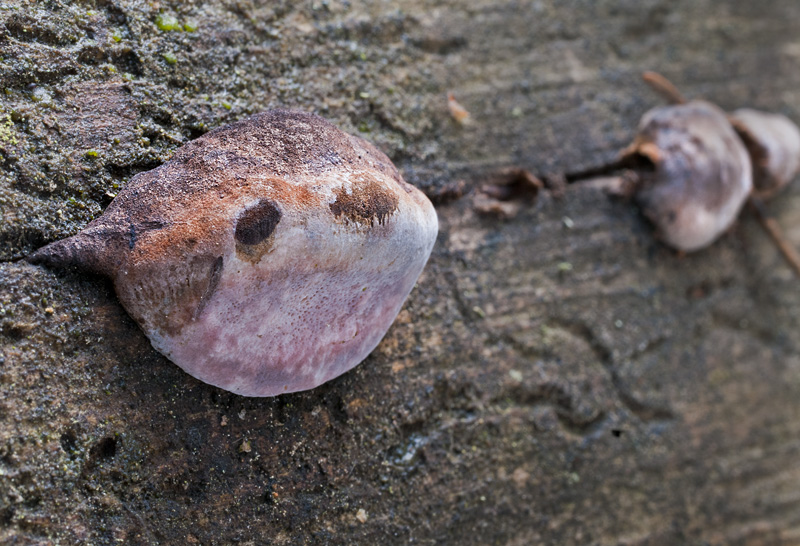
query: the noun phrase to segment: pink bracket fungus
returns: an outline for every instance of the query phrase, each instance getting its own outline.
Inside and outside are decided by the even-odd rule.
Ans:
[[[102,214],[77,235],[48,245],[31,255],[28,261],[54,267],[76,266],[112,277],[118,297],[158,351],[199,380],[245,396],[266,396],[311,389],[353,368],[377,346],[396,316],[429,257],[437,235],[437,216],[431,203],[419,190],[405,182],[387,157],[365,140],[346,134],[316,115],[275,109],[212,131],[180,148],[168,163],[134,177]]]

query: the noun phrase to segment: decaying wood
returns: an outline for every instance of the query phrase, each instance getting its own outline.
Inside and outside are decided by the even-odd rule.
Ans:
[[[154,4],[128,0],[116,3],[5,4],[0,11],[0,165],[0,488],[0,542],[12,544],[577,544],[797,544],[800,540],[800,292],[795,278],[752,216],[746,214],[711,248],[682,258],[653,239],[651,229],[630,202],[607,195],[610,180],[577,181],[575,174],[603,170],[630,140],[640,115],[658,101],[639,79],[644,68],[668,73],[691,96],[703,96],[727,109],[750,105],[800,119],[796,41],[800,4],[787,0],[765,3],[713,1],[598,2],[379,2]],[[74,233],[98,213],[133,175],[163,162],[180,143],[243,115],[275,106],[314,110],[348,131],[360,133],[389,154],[408,179],[436,198],[441,230],[431,261],[388,336],[357,369],[313,391],[269,399],[240,398],[193,380],[154,351],[101,278],[31,266],[18,259],[44,243]],[[475,195],[507,166],[546,180],[570,180],[561,193],[488,191],[515,213],[498,217],[476,211]],[[794,244],[800,244],[800,189],[795,185],[769,205]],[[469,125],[453,121],[446,104],[449,90],[470,114]]]

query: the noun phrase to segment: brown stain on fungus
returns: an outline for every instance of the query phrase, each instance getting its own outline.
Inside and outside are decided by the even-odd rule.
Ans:
[[[336,200],[329,205],[331,212],[338,218],[344,215],[348,220],[362,225],[371,226],[376,222],[382,226],[387,218],[396,211],[399,201],[397,195],[388,191],[380,184],[368,179],[359,180],[358,185],[354,184],[350,192],[343,186],[335,190]]]
[[[234,235],[237,243],[248,245],[258,244],[270,236],[279,223],[281,216],[281,211],[273,201],[262,199],[255,205],[246,209],[237,222]]]
[[[246,209],[237,220],[234,234],[236,253],[239,258],[256,264],[272,247],[274,239],[272,235],[282,217],[281,210],[274,201],[267,199],[261,199],[258,203]]]

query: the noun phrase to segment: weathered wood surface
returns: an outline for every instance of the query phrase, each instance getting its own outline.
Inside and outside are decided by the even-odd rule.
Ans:
[[[656,243],[634,207],[576,182],[560,197],[543,191],[534,202],[520,199],[513,219],[482,216],[475,211],[473,190],[497,168],[516,164],[540,175],[577,174],[604,166],[631,137],[639,115],[659,101],[637,79],[642,69],[662,70],[689,96],[703,96],[729,108],[746,105],[780,111],[800,121],[800,3],[728,1],[335,2],[130,2],[0,4],[0,212],[0,542],[7,544],[666,544],[799,544],[800,526],[800,300],[797,282],[751,217],[746,215],[714,248],[682,259]],[[161,163],[181,143],[217,125],[278,104],[312,110],[382,146],[410,180],[432,194],[463,178],[466,196],[437,206],[442,230],[431,261],[394,326],[370,358],[354,371],[314,391],[270,399],[244,399],[197,382],[154,351],[102,279],[43,270],[18,259],[45,242],[73,233],[98,213],[133,174]],[[800,244],[800,190],[794,188],[771,205],[794,243]],[[472,120],[462,128],[449,117],[444,96],[449,89],[470,112]],[[194,32],[160,31],[154,22],[160,12],[197,26]]]

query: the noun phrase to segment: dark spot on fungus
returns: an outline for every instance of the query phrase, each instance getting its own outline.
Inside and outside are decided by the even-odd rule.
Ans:
[[[166,226],[166,222],[158,220],[149,220],[136,224],[130,223],[128,230],[128,249],[133,250],[142,235],[146,235],[150,231],[162,229]]]
[[[380,226],[397,208],[399,199],[396,195],[386,190],[379,184],[372,181],[359,181],[358,185],[354,183],[350,194],[342,187],[335,191],[336,200],[329,205],[331,211],[337,218],[343,215],[351,221],[371,227],[376,220]]]
[[[620,165],[622,168],[629,169],[641,174],[651,175],[656,171],[657,167],[652,158],[638,151],[636,151],[622,157],[620,161]]]
[[[263,199],[255,205],[245,210],[238,220],[236,225],[234,237],[237,242],[246,245],[255,245],[267,239],[272,233],[278,224],[281,218],[281,212],[273,202],[268,200]]]

